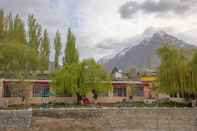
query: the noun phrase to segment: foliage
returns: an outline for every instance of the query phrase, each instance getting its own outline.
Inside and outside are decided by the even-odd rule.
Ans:
[[[11,96],[20,97],[24,103],[24,104],[26,107],[29,106],[29,102],[31,94],[31,89],[32,83],[28,81],[20,80],[22,81],[16,81],[11,83],[12,86],[10,87],[12,87],[11,92]]]
[[[110,106],[115,107],[189,107],[191,106],[186,103],[184,103],[169,101],[161,102],[145,103],[143,101],[139,102],[141,101],[136,101],[131,102],[121,102],[115,103]]]
[[[47,70],[48,70],[49,61],[50,53],[50,42],[47,30],[45,28],[44,32],[41,42],[41,55],[44,59],[43,58],[44,62],[43,60],[44,69]]]
[[[102,66],[96,63],[94,59],[86,59],[81,62],[81,74],[80,79],[82,79],[81,81],[81,85],[85,87],[90,87],[90,89],[89,91],[95,90],[97,93],[101,93],[106,92],[108,91],[111,85],[110,81],[110,77],[107,73],[103,68]]]
[[[71,31],[71,29],[68,30],[67,41],[65,51],[64,64],[70,64],[77,63],[79,61],[79,57],[78,52],[76,48],[76,41],[75,37]]]
[[[15,41],[21,44],[26,44],[27,42],[26,37],[26,33],[23,20],[22,21],[21,17],[18,15],[17,14],[14,20],[14,28],[13,33]]]
[[[40,24],[39,24],[34,16],[35,15],[30,15],[28,18],[28,31],[29,43],[28,41],[29,46],[36,50],[38,54],[40,50],[41,49],[39,49],[41,41],[42,37],[41,39],[42,32]]]
[[[5,31],[5,15],[3,10],[0,10],[0,39],[1,41],[4,37]]]
[[[174,95],[178,94],[184,97],[188,97],[195,96],[197,93],[197,88],[196,81],[197,71],[196,73],[197,68],[196,63],[196,52],[193,56],[191,60],[190,58],[192,57],[188,57],[182,49],[177,49],[176,47],[168,46],[164,46],[158,50],[158,54],[159,54],[161,60],[161,64],[159,68],[159,90],[163,92],[165,92],[169,94]]]
[[[40,68],[40,58],[35,51],[25,45],[23,45],[16,43],[7,43],[5,44],[0,44],[0,70],[3,75],[4,78],[16,78],[20,79],[29,78],[33,75],[32,73],[36,71]]]
[[[62,94],[66,92],[76,96],[78,95],[81,96],[85,96],[93,90],[94,90],[98,93],[100,93],[108,91],[111,86],[110,82],[110,78],[108,75],[101,66],[96,63],[93,59],[87,59],[80,63],[68,64],[64,65],[64,67],[63,68],[56,71],[53,78],[55,87],[55,90],[57,94]]]
[[[58,68],[59,66],[59,59],[61,52],[62,45],[61,40],[61,35],[59,31],[57,31],[56,34],[54,42],[55,48],[55,68]]]
[[[70,29],[69,29],[68,33],[66,49],[65,50],[64,66],[56,71],[54,74],[52,78],[54,83],[56,93],[59,94],[63,95],[64,93],[68,93],[74,95],[78,97],[78,103],[82,96],[86,96],[86,95],[94,90],[94,92],[100,93],[108,90],[108,87],[110,87],[110,80],[108,75],[101,66],[96,63],[93,59],[88,59],[81,62],[79,62],[79,58],[75,43],[75,38]]]

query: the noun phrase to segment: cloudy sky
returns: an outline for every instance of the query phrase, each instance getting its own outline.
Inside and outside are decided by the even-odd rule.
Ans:
[[[26,19],[28,14],[35,14],[35,15],[44,28],[47,28],[50,34],[51,40],[53,39],[56,30],[59,29],[62,33],[62,39],[66,40],[66,34],[68,27],[71,27],[73,31],[77,37],[78,47],[82,58],[93,57],[97,59],[103,56],[108,55],[114,53],[118,51],[126,46],[122,41],[131,39],[143,33],[146,29],[151,27],[157,29],[161,29],[175,36],[192,44],[197,44],[197,37],[195,36],[197,33],[197,12],[197,0],[0,0],[0,8],[2,8],[7,12],[11,12],[14,14],[18,13]]]

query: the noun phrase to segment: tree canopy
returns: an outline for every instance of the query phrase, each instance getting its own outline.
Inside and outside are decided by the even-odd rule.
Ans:
[[[158,54],[159,54],[161,60],[161,64],[159,68],[159,79],[160,91],[165,92],[169,94],[174,95],[178,94],[184,97],[188,97],[197,95],[197,85],[196,81],[197,77],[197,71],[196,73],[197,68],[196,63],[197,51],[194,51],[196,52],[191,54],[193,55],[189,57],[185,52],[183,49],[179,49],[175,47],[169,46],[164,46],[158,50]]]
[[[7,70],[13,71],[15,69],[10,66],[4,65],[3,67],[4,61],[5,61],[12,58],[16,62],[20,63],[22,58],[24,58],[24,55],[28,56],[30,61],[33,56],[38,61],[40,62],[36,64],[33,64],[34,60],[32,60],[31,65],[36,65],[38,64],[39,69],[36,70],[41,71],[48,71],[49,69],[49,64],[54,61],[50,59],[51,53],[52,52],[49,35],[47,29],[43,30],[42,32],[42,27],[37,20],[34,15],[29,15],[26,23],[25,21],[21,16],[17,14],[14,17],[11,13],[7,15],[3,10],[0,10],[0,44],[3,49],[0,50],[1,55],[1,68],[3,68],[6,66]],[[56,42],[58,47],[55,51],[58,56],[56,56],[56,58],[60,56],[61,45],[60,41],[60,33],[57,33]],[[5,55],[9,55],[9,57],[7,58],[3,56]],[[15,52],[14,52],[14,48],[16,48]],[[17,50],[21,50],[18,52],[16,52]],[[16,67],[16,71],[17,69],[19,67]],[[31,54],[32,52],[32,56],[30,56]],[[0,72],[4,72],[3,70]],[[27,25],[24,24],[27,23]],[[24,54],[21,53],[23,52]]]
[[[56,93],[62,95],[67,92],[68,93],[77,96],[79,101],[82,96],[85,96],[92,91],[99,93],[107,91],[111,87],[110,78],[106,71],[103,69],[101,65],[97,64],[94,60],[95,59],[86,59],[81,62],[79,60],[78,52],[76,48],[75,38],[73,34],[69,28],[66,47],[65,51],[65,54],[64,63],[63,67],[58,69],[53,75],[53,80],[55,88]]]
[[[61,40],[61,35],[59,31],[57,31],[56,34],[54,41],[55,49],[55,68],[58,68],[60,64],[59,59],[59,58],[61,54],[62,43]]]
[[[57,70],[55,73],[53,78],[55,87],[55,91],[59,94],[63,95],[64,93],[68,93],[77,96],[77,95],[81,96],[85,96],[93,90],[95,90],[98,94],[103,92],[107,92],[110,89],[111,85],[110,81],[110,77],[105,70],[92,59],[87,59],[79,63],[67,64],[62,67],[62,69]]]
[[[24,45],[17,43],[8,43],[4,44],[0,44],[0,70],[3,78],[22,78],[20,79],[28,78],[33,75],[32,73],[38,70],[39,70],[41,61],[41,59],[35,51],[30,48],[26,45]]]
[[[64,64],[69,64],[78,63],[79,59],[78,50],[77,52],[76,45],[76,39],[72,32],[71,33],[71,29],[69,28],[67,36],[67,41],[65,51]]]

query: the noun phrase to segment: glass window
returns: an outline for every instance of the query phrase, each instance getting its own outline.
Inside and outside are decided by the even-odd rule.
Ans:
[[[135,96],[144,96],[144,88],[142,87],[135,87]]]
[[[11,92],[10,88],[6,87],[4,87],[4,89],[3,96],[6,97],[11,97]]]
[[[47,84],[36,84],[35,86],[34,84],[33,91],[33,97],[48,97],[50,93],[49,85]]]
[[[21,95],[22,91],[20,87],[20,83],[6,83],[5,85],[4,83],[3,90],[3,96],[6,97],[19,97]]]
[[[119,87],[115,87],[114,89],[113,87],[113,96],[117,96],[124,97],[126,96],[126,88]]]

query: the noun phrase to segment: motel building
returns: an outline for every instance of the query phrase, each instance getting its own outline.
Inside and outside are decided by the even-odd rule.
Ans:
[[[152,75],[144,75],[136,80],[129,79],[124,72],[116,67],[115,67],[113,71],[112,72],[112,79],[113,77],[112,84],[112,90],[110,91],[109,92],[107,96],[101,97],[98,98],[98,101],[101,102],[106,103],[104,102],[111,103],[125,101],[143,101],[153,99],[158,99],[158,95],[154,92],[153,87],[155,86],[156,76],[151,74]]]
[[[112,103],[126,101],[143,101],[147,99],[156,99],[156,96],[154,95],[153,86],[154,80],[155,82],[155,77],[151,77],[147,76],[142,77],[138,80],[135,80],[135,81],[127,79],[123,77],[122,72],[115,72],[115,79],[113,79],[112,84],[112,89],[110,89],[107,93],[100,95],[96,101],[98,103]],[[38,104],[52,102],[60,102],[71,103],[76,102],[76,97],[75,97],[68,95],[61,96],[53,95],[49,95],[53,90],[52,81],[48,80],[26,80],[22,82],[32,83],[31,84],[29,93],[30,103],[33,104]],[[7,105],[12,105],[23,104],[22,98],[18,96],[19,91],[14,91],[14,94],[13,91],[13,83],[17,88],[16,84],[21,82],[19,80],[7,79],[0,79],[0,101],[5,101],[9,104]],[[93,101],[92,96],[91,94],[88,98]]]

